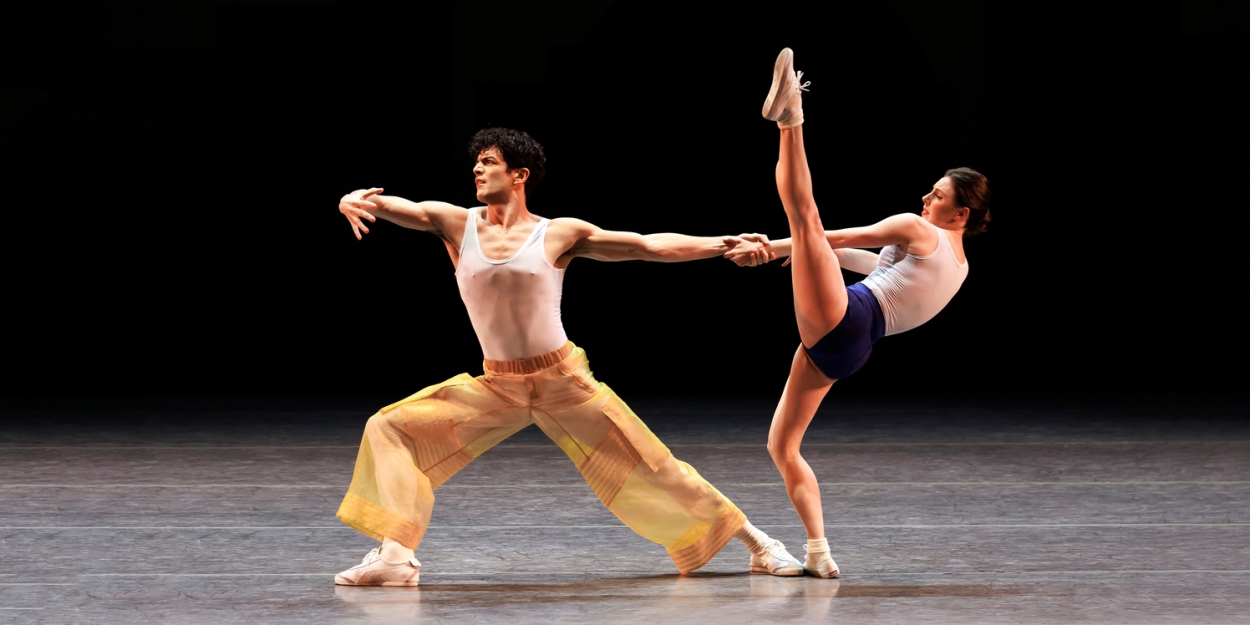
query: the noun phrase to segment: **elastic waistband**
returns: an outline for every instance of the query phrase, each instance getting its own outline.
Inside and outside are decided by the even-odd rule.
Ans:
[[[517,360],[484,360],[484,368],[495,373],[508,374],[524,374],[535,373],[541,370],[558,364],[571,354],[575,345],[569,340],[564,346],[559,349],[539,356]]]

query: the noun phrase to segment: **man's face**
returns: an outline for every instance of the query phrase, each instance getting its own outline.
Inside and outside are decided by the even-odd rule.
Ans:
[[[523,183],[523,178],[517,175],[521,172],[510,171],[498,149],[494,148],[489,148],[478,155],[477,161],[473,169],[476,188],[476,196],[479,201],[489,204],[505,202],[510,192]]]

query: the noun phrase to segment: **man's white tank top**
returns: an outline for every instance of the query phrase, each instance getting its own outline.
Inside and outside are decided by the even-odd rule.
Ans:
[[[967,275],[968,262],[959,263],[947,235],[931,223],[938,233],[938,244],[934,252],[924,256],[908,254],[902,246],[888,246],[880,251],[877,267],[861,281],[872,291],[881,307],[885,322],[885,335],[897,334],[915,328],[931,319],[946,306],[959,289]]]
[[[562,325],[560,306],[564,270],[553,267],[546,258],[544,241],[549,219],[541,219],[523,245],[508,258],[499,260],[489,258],[482,252],[477,233],[477,208],[469,210],[461,245],[456,275],[460,292],[486,360],[516,360],[534,357],[554,351],[564,346],[568,340]]]

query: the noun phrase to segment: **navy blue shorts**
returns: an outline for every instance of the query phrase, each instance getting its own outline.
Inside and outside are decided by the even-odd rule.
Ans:
[[[884,315],[876,298],[869,288],[860,282],[847,287],[848,301],[846,313],[840,323],[810,348],[805,347],[809,357],[821,372],[831,379],[844,379],[859,370],[868,360],[873,344],[883,336],[885,331]]]

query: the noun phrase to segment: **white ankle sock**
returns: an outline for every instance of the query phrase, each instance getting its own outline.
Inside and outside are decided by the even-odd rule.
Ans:
[[[414,558],[415,554],[414,550],[406,547],[399,543],[388,538],[384,538],[382,546],[379,554],[382,560],[389,564],[400,564],[405,563]]]
[[[743,526],[735,535],[748,549],[752,553],[760,553],[766,550],[765,546],[772,541],[767,534],[755,527],[748,521]]]
[[[821,538],[817,539],[808,539],[807,544],[807,553],[809,554],[816,555],[822,553],[830,553],[830,548],[826,538]]]
[[[793,128],[802,125],[804,120],[801,94],[796,92],[793,96],[791,101],[787,103],[781,115],[777,120],[777,124],[780,129]]]

